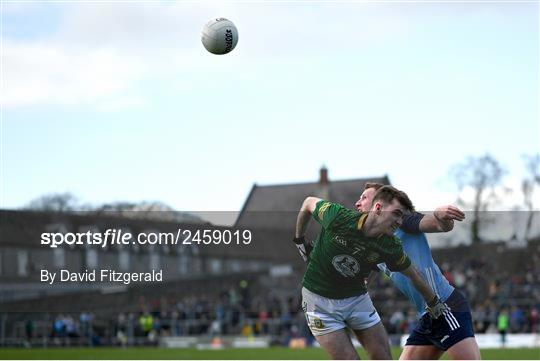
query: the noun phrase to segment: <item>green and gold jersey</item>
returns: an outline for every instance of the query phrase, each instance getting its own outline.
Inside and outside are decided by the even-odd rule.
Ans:
[[[367,217],[368,213],[360,213],[347,209],[341,205],[321,200],[317,204],[312,216],[323,228],[314,244],[303,280],[303,286],[312,292],[324,297],[335,299],[345,298],[360,295],[366,292],[365,279],[378,263],[384,262],[390,270],[396,272],[406,269],[412,263],[404,252],[400,240],[393,236],[383,236],[375,238],[366,237],[362,232],[362,228]]]

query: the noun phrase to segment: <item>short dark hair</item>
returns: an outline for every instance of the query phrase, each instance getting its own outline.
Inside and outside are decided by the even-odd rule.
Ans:
[[[391,203],[395,199],[410,212],[414,212],[414,207],[411,201],[405,192],[399,190],[394,187],[387,185],[385,185],[378,188],[373,198],[372,205],[377,201],[383,201],[387,203]],[[375,188],[374,186],[369,188]]]
[[[381,183],[371,182],[367,182],[366,184],[365,182],[364,190],[373,188],[373,189],[377,190],[384,186],[385,185]]]

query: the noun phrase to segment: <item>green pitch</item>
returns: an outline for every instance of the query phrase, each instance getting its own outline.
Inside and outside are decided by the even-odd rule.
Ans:
[[[290,360],[297,359],[328,359],[324,351],[318,348],[308,348],[301,350],[277,347],[263,349],[238,349],[216,350],[176,349],[152,348],[129,348],[125,349],[117,348],[55,348],[43,349],[39,348],[31,349],[0,348],[0,359],[71,359],[75,360],[92,359],[178,359],[234,359],[238,360],[247,359],[286,359]],[[481,349],[482,359],[540,359],[540,348],[533,349]],[[397,359],[401,351],[401,348],[393,348],[393,357]],[[366,355],[363,350],[359,350],[361,358],[366,359]]]

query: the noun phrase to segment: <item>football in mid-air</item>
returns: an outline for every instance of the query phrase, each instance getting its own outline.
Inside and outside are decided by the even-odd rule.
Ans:
[[[205,48],[211,53],[219,55],[226,54],[233,50],[237,44],[238,40],[238,31],[234,24],[229,20],[225,18],[215,18],[206,23],[204,27],[203,27],[201,39]]]

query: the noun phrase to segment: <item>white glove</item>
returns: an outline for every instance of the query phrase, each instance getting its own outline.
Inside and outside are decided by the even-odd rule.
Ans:
[[[431,318],[436,319],[444,315],[445,312],[449,312],[450,308],[436,296],[435,297],[435,298],[427,304],[426,309],[429,314],[430,314]]]
[[[312,248],[310,244],[306,245],[306,241],[304,236],[297,238],[295,237],[293,240],[300,254],[300,255],[305,262],[307,262],[309,254],[310,253]]]

